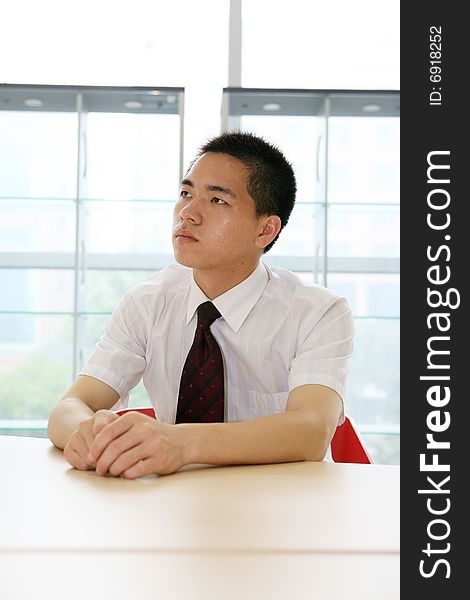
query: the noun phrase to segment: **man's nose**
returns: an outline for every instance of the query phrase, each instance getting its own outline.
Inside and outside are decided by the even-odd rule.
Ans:
[[[183,206],[179,212],[179,215],[182,221],[188,221],[199,222],[201,219],[201,215],[200,204],[196,198],[193,198]]]

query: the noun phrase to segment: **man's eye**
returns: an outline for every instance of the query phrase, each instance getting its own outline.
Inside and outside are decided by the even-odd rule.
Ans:
[[[226,204],[226,202],[219,198],[216,197],[212,198],[212,200],[213,203],[221,205]]]
[[[189,196],[189,192],[185,190],[181,190],[180,193],[180,197],[181,197],[185,198]]]

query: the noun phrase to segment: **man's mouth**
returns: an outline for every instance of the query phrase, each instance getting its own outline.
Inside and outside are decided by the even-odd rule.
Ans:
[[[187,231],[180,230],[175,233],[175,238],[191,241],[197,241],[197,240],[192,234]]]

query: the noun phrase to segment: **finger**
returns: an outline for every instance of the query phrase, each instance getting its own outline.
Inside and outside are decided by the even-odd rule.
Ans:
[[[94,438],[92,431],[93,421],[93,417],[81,422],[79,426],[78,430],[72,439],[72,445],[81,453],[83,458],[86,459],[90,447],[93,442]],[[86,446],[86,450],[82,450],[82,446],[81,442],[77,447],[77,436],[81,436],[83,438],[83,442]]]
[[[79,470],[87,471],[88,470],[92,470],[93,466],[87,463],[79,454],[79,453],[74,450],[73,451],[73,458],[74,462],[73,466]]]
[[[80,455],[73,447],[67,446],[64,450],[64,456],[71,466],[79,470],[89,470],[92,468]]]
[[[114,476],[120,476],[125,471],[129,469],[139,462],[149,457],[149,450],[146,444],[141,443],[122,453],[108,468],[109,473]]]
[[[134,420],[121,417],[106,425],[96,436],[89,450],[88,460],[96,463],[104,450],[113,440],[120,436],[131,428]]]
[[[145,475],[152,474],[156,472],[155,468],[153,466],[153,460],[149,458],[140,460],[135,464],[131,467],[125,470],[122,474],[123,477],[127,479],[133,479],[145,476]]]
[[[101,454],[96,464],[96,470],[98,474],[103,474],[107,473],[110,467],[120,456],[143,442],[144,438],[142,431],[137,431],[135,427],[111,441]]]
[[[85,438],[82,434],[81,431],[77,431],[72,437],[69,443],[71,449],[80,457],[81,461],[84,461],[88,466],[92,466],[92,463],[88,459],[89,448]]]
[[[97,411],[95,414],[93,426],[93,436],[95,436],[102,431],[103,428],[110,423],[119,418],[117,414],[107,410]]]

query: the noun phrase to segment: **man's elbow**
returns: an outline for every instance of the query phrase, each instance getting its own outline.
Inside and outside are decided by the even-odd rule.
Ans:
[[[304,437],[304,456],[303,460],[310,461],[320,462],[324,460],[326,454],[333,434],[331,430],[331,426],[327,423],[320,420],[315,419],[309,421],[305,430]]]

